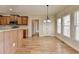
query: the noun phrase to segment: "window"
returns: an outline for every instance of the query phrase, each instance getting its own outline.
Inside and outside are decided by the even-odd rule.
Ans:
[[[61,33],[61,18],[60,18],[58,19],[57,20],[57,33]]]
[[[64,36],[70,37],[70,15],[67,15],[63,17],[63,32]]]
[[[79,40],[79,11],[77,11],[74,16],[76,17],[74,17],[74,21],[75,23],[74,22],[75,28],[75,38],[78,42]]]

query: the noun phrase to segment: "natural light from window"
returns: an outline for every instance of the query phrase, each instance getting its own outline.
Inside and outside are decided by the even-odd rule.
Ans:
[[[75,24],[75,31],[76,29],[75,33],[75,37],[78,42],[79,40],[79,12],[78,10],[75,14],[74,20]]]
[[[70,15],[67,15],[63,17],[63,32],[64,36],[69,37],[70,37]]]
[[[61,18],[58,18],[57,21],[57,33],[61,33]]]

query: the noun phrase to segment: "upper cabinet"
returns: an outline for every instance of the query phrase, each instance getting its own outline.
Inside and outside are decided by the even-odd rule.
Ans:
[[[18,17],[17,20],[19,25],[23,24],[22,23],[22,21],[21,17]]]
[[[7,16],[4,16],[2,20],[3,20],[3,24],[6,25],[7,23]]]
[[[21,16],[17,18],[18,25],[28,25],[28,17],[26,16]]]
[[[4,16],[0,17],[0,25],[6,25],[7,23],[7,16]]]
[[[3,24],[4,20],[3,22],[3,17],[0,17],[0,25],[4,25]]]
[[[5,17],[7,18],[7,23],[9,26],[9,24],[11,20],[10,16]]]
[[[26,16],[21,16],[22,22],[23,25],[27,25],[28,23],[28,17]]]
[[[28,25],[28,16],[17,16],[19,17],[15,16],[4,16],[0,17],[0,25],[9,25],[11,21],[17,21],[17,25]]]

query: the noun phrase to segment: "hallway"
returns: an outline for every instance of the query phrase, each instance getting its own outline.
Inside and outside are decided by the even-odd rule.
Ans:
[[[42,37],[34,36],[33,38],[23,39],[23,43],[22,48],[17,49],[16,53],[19,54],[61,54],[59,53],[64,54],[68,53],[66,54],[70,53],[68,54],[74,54],[79,53],[67,45],[66,44],[55,37]]]

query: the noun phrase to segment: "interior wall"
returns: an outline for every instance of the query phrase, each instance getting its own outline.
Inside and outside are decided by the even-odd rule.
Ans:
[[[40,20],[39,26],[40,24],[39,28],[40,32],[39,33],[40,36],[54,36],[55,34],[55,21],[54,17],[50,17],[51,21],[51,23],[50,24],[46,24],[43,22],[45,19]]]
[[[46,35],[45,31],[46,33],[45,29],[46,31],[45,27],[46,26],[42,24],[45,23],[42,21],[46,19],[46,17],[44,16],[29,16],[28,25],[28,36],[31,37],[32,37],[32,20],[37,19],[39,20],[39,36],[54,36],[55,34],[55,21],[54,17],[50,17],[51,21],[52,21],[50,27],[48,27],[50,26],[46,27],[50,29],[51,27],[51,32],[49,29],[49,31]],[[50,35],[47,35],[48,34]]]
[[[58,37],[58,38],[66,43],[78,51],[79,51],[79,44],[78,46],[79,42],[76,41],[74,37],[75,37],[73,25],[75,24],[73,24],[74,22],[74,12],[78,10],[79,10],[79,6],[69,6],[69,7],[63,10],[56,15],[56,19],[60,17],[62,18],[64,16],[68,14],[72,15],[70,16],[71,20],[71,26],[70,24],[71,30],[70,28],[71,33],[70,31],[71,35],[70,33],[71,37],[72,38],[68,38],[66,37],[62,34],[58,34],[57,31],[57,23],[55,23],[56,31],[56,37]],[[63,28],[60,29],[63,30]],[[62,21],[63,23],[63,20]]]
[[[28,17],[28,37],[32,37],[32,22],[31,18]]]
[[[39,33],[39,20],[37,19],[33,20],[32,21],[32,35]]]

